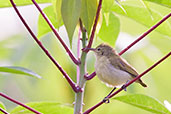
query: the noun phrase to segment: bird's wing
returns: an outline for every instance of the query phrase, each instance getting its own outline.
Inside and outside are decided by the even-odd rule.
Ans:
[[[122,70],[128,73],[132,76],[134,77],[138,76],[138,74],[136,70],[132,67],[131,68],[131,64],[130,66],[128,62],[127,64],[127,61],[122,58],[118,55],[117,59],[115,61],[111,61],[111,64],[115,64],[116,65],[118,69]]]

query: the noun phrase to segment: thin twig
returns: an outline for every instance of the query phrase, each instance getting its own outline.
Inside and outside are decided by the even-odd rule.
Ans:
[[[163,18],[163,19],[153,26],[147,31],[138,38],[132,43],[127,47],[120,52],[119,55],[121,55],[133,46],[138,42],[141,40],[155,29],[166,20],[171,16],[171,13],[168,14],[168,15]]]
[[[64,76],[74,91],[77,92],[81,91],[82,90],[78,87],[76,85],[68,75],[57,62],[51,55],[48,51],[42,44],[38,39],[34,33],[32,31],[24,19],[21,15],[14,2],[12,1],[14,0],[10,0],[11,3],[14,9],[24,25],[27,29],[28,31],[39,46],[49,58],[55,65],[60,71]]]
[[[99,0],[99,4],[98,5],[95,19],[93,27],[89,41],[89,42],[86,48],[84,48],[83,51],[88,52],[89,50],[87,48],[90,48],[92,45],[95,33],[97,25],[97,24],[99,17],[102,4],[102,0]]]
[[[18,101],[13,99],[14,98],[11,98],[8,96],[2,93],[0,93],[0,97],[1,96],[13,102],[14,103],[15,103],[33,112],[36,114],[43,114],[41,113],[26,105]],[[4,113],[7,114],[9,113]]]
[[[169,52],[169,53],[157,62],[154,64],[149,68],[142,73],[138,76],[132,80],[128,83],[124,85],[125,88],[132,84],[133,83],[137,80],[139,79],[154,68],[155,67],[158,65],[167,58],[171,55],[171,52]],[[102,101],[101,101],[89,109],[82,114],[88,114],[98,107],[104,103],[103,99]],[[107,97],[110,98],[114,96],[123,90],[125,89],[123,88],[118,89],[116,92],[115,92],[109,96]]]
[[[0,112],[4,113],[5,114],[9,114],[9,113],[0,107]]]
[[[88,75],[84,75],[84,76],[86,80],[90,80],[96,76],[96,72],[91,73],[93,74]]]
[[[39,11],[50,27],[55,35],[58,39],[62,45],[65,49],[68,54],[72,60],[76,65],[80,64],[79,58],[78,61],[74,56],[70,50],[66,45],[62,39],[57,32],[55,28],[46,15],[41,9],[38,4],[37,4],[35,0],[32,0],[33,3]]]

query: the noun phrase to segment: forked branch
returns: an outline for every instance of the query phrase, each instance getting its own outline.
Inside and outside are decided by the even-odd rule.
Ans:
[[[14,2],[12,1],[14,0],[10,0],[11,3],[14,9],[24,25],[27,29],[29,33],[30,33],[32,37],[36,42],[39,46],[49,58],[55,65],[60,71],[64,76],[74,91],[77,92],[81,91],[81,88],[77,87],[76,85],[68,75],[57,62],[51,55],[48,51],[42,44],[38,39],[34,33],[32,31],[24,19],[21,15]]]
[[[70,50],[66,45],[62,39],[59,35],[55,28],[46,15],[41,9],[38,4],[37,4],[35,0],[32,0],[33,3],[39,11],[43,17],[50,27],[55,35],[58,39],[62,45],[65,49],[68,54],[72,60],[76,65],[80,64],[80,60],[79,59],[77,60],[76,58]]]

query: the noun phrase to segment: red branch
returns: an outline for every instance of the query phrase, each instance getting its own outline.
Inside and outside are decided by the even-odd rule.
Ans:
[[[137,80],[139,79],[154,68],[155,67],[158,65],[167,58],[171,55],[171,52],[169,52],[169,53],[157,62],[153,65],[138,76],[132,80],[128,83],[124,85],[125,88],[132,84],[133,83]],[[98,107],[104,103],[103,99],[102,101],[101,101],[89,109],[82,114],[88,114]],[[110,98],[114,96],[123,90],[125,89],[123,88],[118,89],[116,92],[115,92],[109,96],[107,97]]]
[[[43,114],[39,112],[30,107],[26,106],[28,105],[23,104],[20,102],[13,99],[2,93],[0,93],[0,97],[1,96],[19,105],[35,113],[36,114]],[[3,114],[9,114],[7,112]]]
[[[5,114],[9,114],[9,113],[5,111],[5,110],[0,107],[0,112],[4,113]]]
[[[14,2],[12,1],[14,0],[10,0],[11,3],[14,9],[21,20],[26,28],[27,28],[28,31],[39,46],[49,58],[55,65],[60,71],[64,76],[74,91],[77,92],[81,91],[82,90],[78,87],[76,85],[72,80],[62,68],[57,62],[51,55],[48,51],[37,38],[36,36],[32,31],[28,25],[25,21],[23,17],[21,15]]]
[[[86,80],[90,80],[96,76],[96,72],[91,73],[93,74],[88,75],[84,75],[84,77]]]
[[[69,49],[64,42],[57,32],[55,28],[46,15],[41,9],[38,4],[37,4],[35,0],[32,0],[33,3],[39,11],[50,27],[55,35],[58,39],[62,45],[65,49],[66,51],[69,55],[73,62],[78,65],[79,64],[80,64],[79,58],[78,60],[77,60]]]
[[[138,38],[132,43],[127,47],[120,52],[119,55],[121,55],[133,46],[138,42],[141,40],[155,29],[166,20],[171,16],[171,13],[166,16],[156,24],[153,26],[147,31]]]
[[[102,4],[102,0],[99,0],[99,3],[97,9],[96,16],[93,27],[90,38],[88,45],[84,50],[83,48],[83,51],[87,52],[90,51],[86,48],[90,48],[92,45],[95,33],[97,24],[99,17]]]

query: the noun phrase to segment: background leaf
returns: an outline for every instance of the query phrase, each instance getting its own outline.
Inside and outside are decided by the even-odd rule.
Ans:
[[[102,4],[102,8],[105,13],[110,11],[112,6],[113,6],[115,0],[104,0]]]
[[[152,112],[158,114],[171,114],[160,102],[153,98],[145,95],[139,94],[130,94],[132,95],[128,95],[112,98],[114,99],[125,103],[130,104],[136,107]]]
[[[97,0],[82,0],[81,16],[81,19],[89,35],[90,33],[90,32],[92,25],[93,24],[96,13],[97,7]]]
[[[72,40],[73,34],[75,30],[76,25],[77,25],[80,15],[81,9],[81,0],[64,0],[62,1],[62,5],[61,9],[63,21],[67,31],[70,42],[71,47],[72,46],[71,43],[72,45]]]
[[[156,3],[167,7],[171,8],[171,0],[146,0],[144,1],[148,1]]]
[[[40,78],[42,77],[37,74],[33,72],[32,71],[22,67],[6,66],[8,67],[0,67],[0,72],[12,73],[16,74],[20,74],[34,77],[39,78]]]
[[[63,105],[59,104],[60,103],[50,102],[41,102],[37,103],[29,103],[25,105],[27,105],[44,114],[72,114],[73,112],[73,108]],[[31,114],[32,112],[20,106],[17,107],[11,111],[11,114]]]
[[[22,6],[32,4],[32,1],[30,0],[14,0],[14,2],[15,2],[17,6]],[[11,7],[11,5],[10,0],[0,0],[0,7]],[[51,0],[36,0],[37,3],[51,3]]]
[[[58,19],[60,19],[60,17],[57,17],[61,15],[59,14],[60,15],[56,14],[55,13],[52,5],[50,6],[49,6],[43,9],[43,11],[48,17],[51,22],[54,26],[56,28],[58,28],[64,24],[61,22],[61,20],[58,21]],[[52,31],[48,24],[47,23],[44,19],[41,14],[39,14],[38,25],[38,36],[39,38],[51,31]]]
[[[123,7],[126,11],[126,13],[124,12],[123,11],[119,6],[115,5],[113,6],[111,10],[118,14],[123,15],[136,21],[137,22],[142,24],[148,27],[150,27],[154,25],[160,20],[164,17],[158,12],[156,12],[151,9],[151,13],[150,14],[146,8],[138,7],[130,5],[126,5],[122,4]],[[157,28],[155,30],[162,34],[169,36],[171,36],[171,27],[169,22],[168,21],[164,23],[163,23]],[[154,18],[151,18],[151,14],[152,16]]]
[[[55,10],[54,9],[56,16],[54,17],[56,17],[58,21],[58,26],[60,24],[64,25],[63,24],[62,18],[61,11],[62,0],[53,0],[53,6]]]
[[[101,39],[106,42],[113,46],[114,45],[120,31],[120,22],[118,18],[112,13],[104,15],[103,14],[103,19],[100,31],[99,31],[98,35],[100,38]]]

